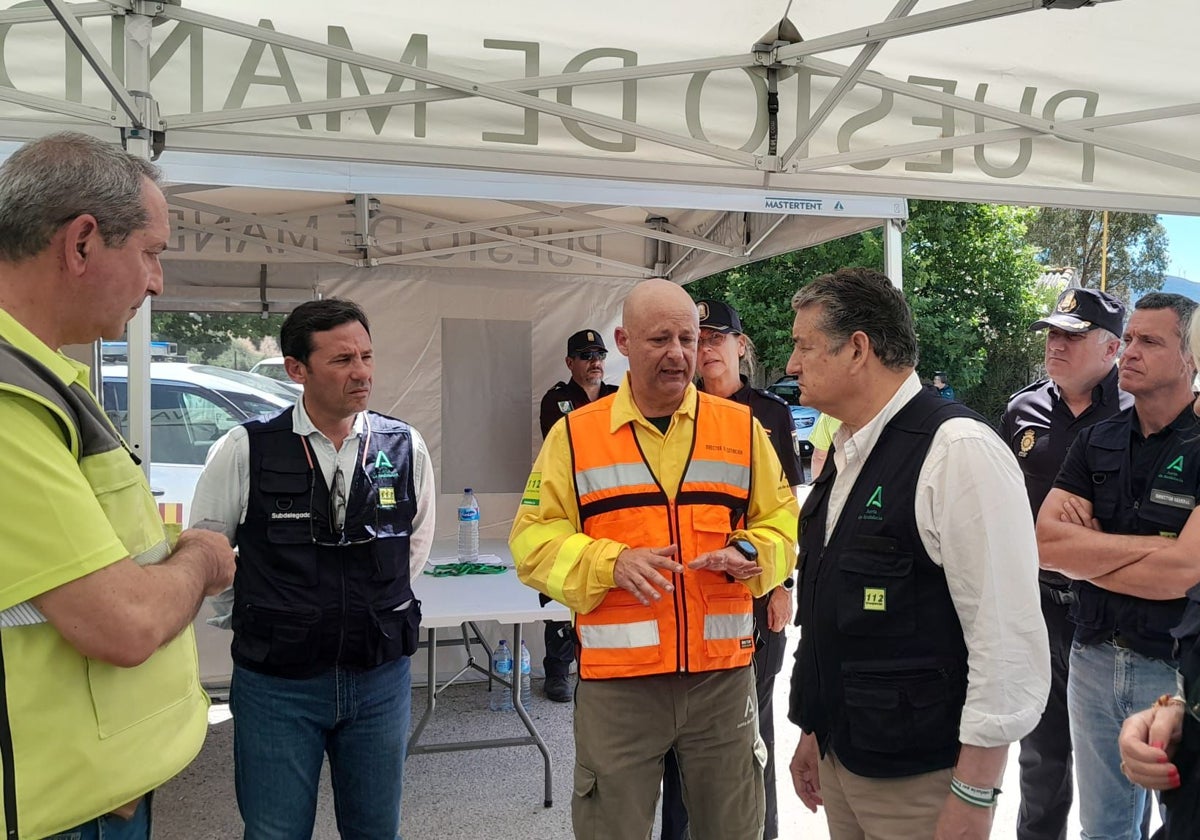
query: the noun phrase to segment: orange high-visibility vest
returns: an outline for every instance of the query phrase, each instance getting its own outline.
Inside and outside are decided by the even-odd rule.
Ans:
[[[583,533],[594,538],[609,538],[636,548],[678,545],[677,561],[685,565],[700,554],[726,546],[731,531],[744,526],[750,496],[752,420],[748,407],[700,393],[689,459],[679,488],[664,489],[641,453],[631,422],[610,433],[611,396],[566,415],[574,466],[575,488]],[[614,587],[595,610],[575,617],[580,644],[579,670],[583,679],[602,679],[676,672],[701,672],[748,666],[754,651],[752,596],[748,588],[721,573],[688,569],[674,576],[675,591],[645,607],[628,591]]]

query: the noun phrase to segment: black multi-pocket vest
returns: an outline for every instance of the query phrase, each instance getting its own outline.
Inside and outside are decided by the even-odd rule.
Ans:
[[[817,480],[802,510],[798,622],[803,630],[791,690],[790,718],[817,737],[823,755],[831,749],[852,773],[877,778],[908,776],[953,766],[957,760],[959,723],[967,686],[967,649],[943,570],[930,559],[916,526],[915,505],[918,477],[935,433],[942,423],[954,417],[980,418],[964,406],[923,390],[905,405],[885,427],[850,492],[828,544],[823,539],[834,470],[828,468]]]
[[[1135,499],[1131,479],[1130,429],[1137,418],[1132,408],[1081,433],[1086,436],[1085,460],[1091,473],[1093,513],[1106,533],[1121,534],[1178,536],[1189,517],[1200,494],[1200,424],[1194,423],[1191,406],[1171,424],[1171,439],[1164,447],[1140,495]],[[1125,646],[1150,658],[1173,660],[1171,630],[1180,622],[1187,599],[1155,601],[1108,591],[1085,581],[1072,583],[1078,597],[1070,610],[1079,643],[1093,644],[1117,635]]]
[[[305,438],[294,433],[291,407],[272,417],[248,422],[250,486],[245,521],[237,530],[239,554],[234,589],[232,657],[241,666],[266,674],[295,678],[314,676],[334,665],[364,670],[412,653],[417,646],[421,607],[414,597],[409,580],[409,543],[416,505],[410,430],[404,422],[368,411],[353,476],[345,476],[347,499],[344,529],[338,534],[331,524],[330,491]]]

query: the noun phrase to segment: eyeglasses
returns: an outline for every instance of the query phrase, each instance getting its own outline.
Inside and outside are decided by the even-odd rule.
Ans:
[[[706,336],[702,336],[697,340],[700,347],[716,348],[722,346],[727,338],[735,333],[714,332]]]
[[[607,353],[606,351],[585,351],[574,354],[576,359],[588,361],[602,360],[606,359]]]
[[[335,471],[329,491],[329,503],[325,519],[318,524],[314,524],[318,518],[318,507],[315,502],[315,492],[318,472],[314,469],[310,474],[310,537],[313,544],[327,546],[342,546],[366,544],[374,541],[378,532],[378,504],[374,505],[374,527],[364,527],[365,536],[348,540],[345,530],[348,501],[348,497],[344,475],[340,465]]]

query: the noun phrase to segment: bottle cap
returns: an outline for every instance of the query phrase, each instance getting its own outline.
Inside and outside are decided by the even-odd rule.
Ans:
[[[469,488],[464,488],[464,493],[469,494],[473,492],[472,488],[467,487]]]

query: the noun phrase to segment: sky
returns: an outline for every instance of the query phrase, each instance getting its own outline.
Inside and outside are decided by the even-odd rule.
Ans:
[[[1167,230],[1169,241],[1169,257],[1167,274],[1183,277],[1194,282],[1200,282],[1200,217],[1160,215],[1159,220]]]

